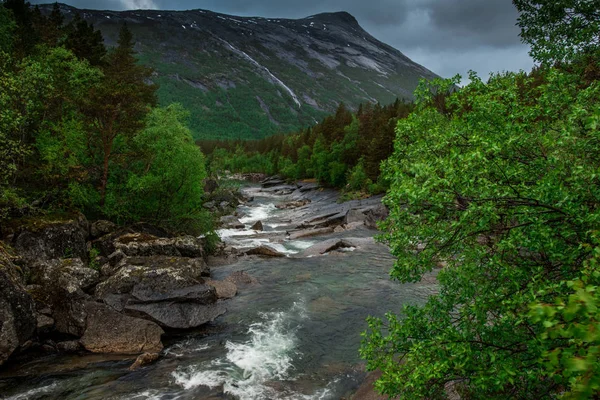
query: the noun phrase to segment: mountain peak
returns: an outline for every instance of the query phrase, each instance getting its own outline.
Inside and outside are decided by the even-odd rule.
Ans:
[[[399,98],[410,99],[421,78],[432,79],[435,74],[414,62],[397,50],[379,41],[362,28],[356,18],[347,12],[322,13],[299,19],[235,16],[198,9],[185,11],[149,10],[133,10],[123,11],[81,10],[61,5],[68,22],[76,13],[102,31],[107,46],[116,45],[122,24],[126,22],[136,41],[136,50],[141,63],[154,69],[153,81],[159,85],[158,96],[161,103],[180,102],[191,112],[190,126],[197,138],[260,138],[274,133],[296,131],[314,123],[335,110],[341,102],[353,109],[366,102],[387,104]],[[52,5],[39,6],[43,12],[50,13]]]
[[[338,12],[330,12],[322,13],[307,17],[307,19],[317,20],[321,22],[340,23],[346,24],[348,25],[359,26],[358,20],[354,16],[349,13],[345,11],[340,11]]]

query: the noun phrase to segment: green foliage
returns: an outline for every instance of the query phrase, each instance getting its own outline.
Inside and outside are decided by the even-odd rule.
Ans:
[[[202,207],[203,181],[206,175],[204,158],[200,150],[194,143],[190,131],[184,123],[188,113],[180,106],[175,104],[165,108],[155,108],[148,117],[146,128],[136,135],[133,142],[141,158],[130,165],[128,178],[124,187],[114,186],[106,205],[105,212],[116,219],[149,221],[178,230],[202,233],[208,231],[205,221],[209,219]]]
[[[0,55],[3,55],[2,58],[6,57],[11,50],[13,45],[13,33],[16,28],[16,24],[9,10],[3,7],[0,7]]]
[[[527,320],[528,304],[548,301],[542,290],[559,282],[576,279],[591,250],[582,244],[591,242],[590,232],[597,227],[600,216],[597,166],[600,162],[600,142],[597,134],[600,115],[600,87],[597,82],[582,90],[579,76],[552,69],[540,77],[515,74],[496,75],[486,84],[473,74],[469,85],[446,98],[443,108],[434,97],[454,84],[453,80],[443,83],[438,90],[420,90],[417,111],[398,124],[394,155],[385,163],[385,175],[392,185],[385,201],[392,213],[385,224],[386,236],[397,259],[391,275],[401,282],[415,282],[438,265],[445,265],[438,275],[441,291],[422,307],[407,307],[402,321],[390,313],[385,324],[373,318],[361,351],[371,369],[382,369],[383,375],[376,386],[384,393],[409,399],[443,397],[446,383],[454,382],[468,398],[541,398],[554,396],[569,382],[565,374],[549,378],[540,360],[547,344],[539,340],[543,326]]]
[[[289,179],[310,179],[315,178],[323,185],[340,188],[347,188],[348,178],[355,177],[352,185],[361,189],[347,189],[373,193],[383,193],[387,186],[380,184],[380,163],[392,153],[394,125],[398,119],[406,117],[413,106],[397,101],[389,106],[371,105],[361,106],[356,114],[352,114],[344,105],[340,105],[335,115],[325,118],[321,123],[310,129],[293,135],[276,135],[257,141],[215,142],[205,141],[199,142],[209,156],[209,169],[212,175],[223,169],[236,172],[262,172],[268,174],[280,174]],[[361,159],[361,166],[356,168]]]
[[[592,398],[600,392],[600,333],[598,329],[600,322],[600,264],[600,247],[595,247],[592,258],[585,263],[580,275],[574,280],[560,282],[540,291],[540,295],[554,300],[550,303],[533,303],[529,315],[534,323],[542,324],[544,328],[539,336],[543,349],[543,364],[549,377],[569,385],[569,390],[564,392],[562,397],[570,399]]]
[[[150,112],[155,100],[155,86],[147,84],[152,71],[137,64],[131,32],[124,26],[117,46],[106,55],[101,34],[77,16],[66,27],[58,5],[54,6],[52,13],[47,17],[21,0],[4,1],[0,14],[0,221],[34,212],[70,210],[78,210],[93,218],[102,217],[124,222],[144,220],[164,225],[175,230],[204,233],[211,229],[211,219],[201,209],[202,181],[205,174],[203,157],[184,122],[186,113],[176,105]],[[5,38],[13,34],[14,46]],[[13,14],[17,25],[10,22]]]
[[[524,41],[531,46],[531,54],[536,60],[550,63],[557,61],[573,60],[579,53],[596,53],[600,44],[600,6],[597,1],[583,0],[512,0],[520,13],[518,24],[521,28],[521,36]]]
[[[92,247],[89,252],[89,268],[96,270],[100,270],[100,266],[97,260],[98,256],[100,255],[100,251],[96,248]]]
[[[362,159],[350,172],[347,180],[348,184],[347,185],[350,190],[355,191],[360,191],[368,189],[372,183],[365,171]]]

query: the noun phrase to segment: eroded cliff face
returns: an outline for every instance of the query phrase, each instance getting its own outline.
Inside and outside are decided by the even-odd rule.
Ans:
[[[197,138],[258,138],[272,133],[296,130],[311,124],[335,110],[341,102],[353,108],[364,102],[391,103],[397,98],[411,99],[420,78],[436,78],[434,73],[412,61],[399,51],[377,40],[364,30],[353,16],[344,12],[321,14],[297,20],[231,16],[202,10],[178,11],[139,10],[122,12],[82,10],[61,6],[68,19],[77,13],[102,31],[108,46],[115,45],[120,26],[125,22],[133,33],[141,62],[155,69],[154,81],[160,84],[159,97],[162,103],[181,102],[191,113],[191,126]],[[43,10],[51,10],[48,5]]]

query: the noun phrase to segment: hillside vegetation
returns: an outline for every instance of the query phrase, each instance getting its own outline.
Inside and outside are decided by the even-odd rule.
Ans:
[[[157,10],[106,11],[81,10],[61,4],[61,9],[68,21],[77,15],[101,31],[109,47],[116,44],[120,27],[126,22],[133,35],[140,62],[154,70],[152,81],[158,84],[157,98],[160,105],[166,106],[174,102],[181,103],[190,113],[189,125],[195,139],[259,139],[278,133],[287,133],[305,129],[335,111],[341,103],[354,110],[363,102],[390,104],[397,98],[410,100],[420,78],[434,79],[436,75],[408,58],[399,51],[379,41],[364,30],[353,16],[344,12],[320,14],[300,19],[271,19],[256,17],[239,17],[202,10],[173,11]],[[41,6],[42,13],[50,13],[51,6]]]

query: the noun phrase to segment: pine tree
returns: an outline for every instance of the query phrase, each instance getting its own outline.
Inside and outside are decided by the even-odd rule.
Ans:
[[[99,189],[101,198],[101,206],[105,203],[107,186],[109,181],[111,163],[116,155],[123,152],[133,137],[143,126],[143,122],[151,107],[156,104],[156,86],[148,83],[152,73],[151,69],[136,64],[132,35],[125,24],[121,29],[117,47],[110,52],[107,58],[107,64],[104,70],[104,80],[98,88],[92,91],[91,101],[87,105],[86,115],[91,119],[90,124],[94,127],[101,160]]]

